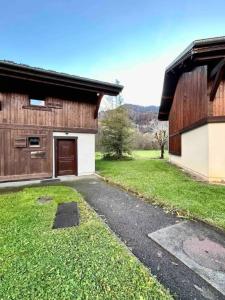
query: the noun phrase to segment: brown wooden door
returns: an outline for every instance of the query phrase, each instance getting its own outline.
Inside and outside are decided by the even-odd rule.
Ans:
[[[56,176],[65,175],[77,175],[77,140],[71,139],[57,139],[56,148]]]

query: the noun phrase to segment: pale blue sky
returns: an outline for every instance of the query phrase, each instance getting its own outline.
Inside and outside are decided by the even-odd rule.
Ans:
[[[193,0],[186,1],[160,0],[156,1],[144,0],[113,0],[86,0],[78,1],[40,0],[0,1],[0,34],[1,38],[0,59],[5,59],[27,64],[69,73],[87,77],[111,81],[118,78],[125,87],[123,94],[126,102],[148,105],[153,104],[159,104],[162,86],[163,73],[166,66],[174,58],[194,39],[225,35],[225,1],[217,0],[213,1]]]

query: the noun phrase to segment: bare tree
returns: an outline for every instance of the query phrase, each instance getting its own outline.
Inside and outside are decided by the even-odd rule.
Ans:
[[[115,99],[115,108],[120,107],[124,102],[124,100],[121,94],[120,94],[116,96]],[[117,79],[116,78],[115,83],[118,85],[120,85],[120,81]]]
[[[166,128],[162,126],[163,127],[159,128],[156,130],[154,135],[155,139],[159,145],[161,152],[160,158],[163,159],[164,157],[164,149],[167,142],[168,136],[168,132]]]
[[[104,97],[103,102],[104,102],[102,106],[104,106],[104,111],[112,110],[117,108],[121,106],[123,104],[124,100],[121,94],[120,94],[116,96],[110,96]],[[115,81],[115,84],[120,84],[120,82],[117,78]]]

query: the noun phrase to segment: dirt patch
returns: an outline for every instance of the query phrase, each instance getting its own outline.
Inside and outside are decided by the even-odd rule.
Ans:
[[[46,204],[50,203],[53,199],[52,197],[46,196],[42,196],[38,198],[37,197],[37,202],[40,204]]]

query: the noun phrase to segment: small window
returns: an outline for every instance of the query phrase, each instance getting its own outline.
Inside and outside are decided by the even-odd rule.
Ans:
[[[35,106],[43,106],[41,107],[45,106],[45,100],[35,99],[30,99],[30,105]]]
[[[29,147],[40,147],[40,138],[38,137],[29,137],[28,140]]]

